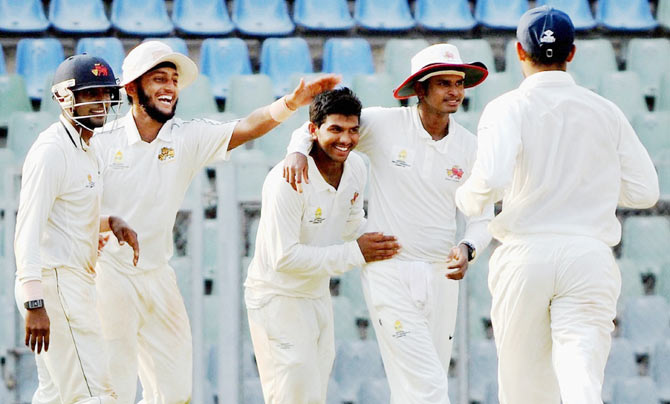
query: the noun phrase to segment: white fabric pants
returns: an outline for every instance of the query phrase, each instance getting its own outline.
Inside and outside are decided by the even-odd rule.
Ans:
[[[82,269],[61,268],[45,269],[41,272],[45,306],[50,322],[50,339],[49,350],[36,356],[39,384],[32,401],[33,404],[107,404],[117,403],[116,395],[112,389],[108,369],[108,359],[101,333],[100,321],[95,310],[96,294],[93,275],[86,272]],[[26,313],[21,285],[17,282],[15,288],[16,301],[21,315],[25,318]]]
[[[617,300],[621,284],[620,274],[610,248],[601,242],[592,238],[544,235],[506,241],[494,252],[490,262],[489,285],[492,295],[492,310],[491,315],[499,360],[499,396],[501,404],[559,404],[602,404],[601,394],[604,371],[609,351]]]
[[[449,404],[447,375],[451,356],[458,301],[458,282],[444,277],[447,272],[446,264],[433,264],[392,259],[368,264],[362,270],[362,285],[371,320],[374,326],[390,387],[392,404]]]
[[[317,299],[311,299],[281,296],[275,296],[264,306],[257,309],[248,309],[248,317],[251,336],[262,386],[265,404],[325,404],[326,400],[328,383],[335,355],[334,344],[333,311],[330,296]]]
[[[108,261],[98,260],[96,286],[98,293],[98,310],[102,324],[103,336],[110,354],[110,369],[113,385],[118,393],[120,404],[135,403],[138,371],[143,390],[143,400],[139,403],[152,404],[182,404],[190,402],[192,389],[192,341],[189,319],[176,280],[174,271],[169,265],[152,271],[128,275],[118,270]]]

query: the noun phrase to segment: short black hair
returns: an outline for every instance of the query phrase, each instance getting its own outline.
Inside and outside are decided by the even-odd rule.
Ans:
[[[347,116],[356,116],[360,119],[362,104],[353,91],[346,87],[336,89],[323,92],[317,95],[312,102],[309,109],[310,121],[319,128],[326,120],[328,115],[335,114],[339,114]]]
[[[558,56],[554,59],[555,58],[548,58],[540,53],[536,54],[530,53],[532,52],[524,50],[527,56],[534,65],[539,66],[558,66],[562,65],[567,62],[568,57],[570,52],[569,52],[563,57]]]

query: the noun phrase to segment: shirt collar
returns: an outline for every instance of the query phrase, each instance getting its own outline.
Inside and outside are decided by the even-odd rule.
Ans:
[[[326,181],[316,165],[315,161],[311,155],[308,155],[308,173],[310,181],[316,192],[319,192],[331,189],[330,190],[336,191],[336,189]],[[347,178],[350,174],[349,164],[347,159],[344,164],[344,168],[340,182],[340,186],[346,182]]]
[[[553,70],[549,71],[544,71],[532,74],[524,79],[519,87],[522,90],[530,89],[538,86],[542,86],[547,84],[552,85],[575,85],[576,83],[573,77],[567,72],[560,70]]]
[[[128,144],[129,145],[142,141],[141,137],[132,114],[132,108],[122,119],[126,120],[122,124],[125,128]],[[159,131],[157,138],[163,141],[167,142],[171,142],[172,140],[171,132],[173,119],[171,119],[165,122]]]

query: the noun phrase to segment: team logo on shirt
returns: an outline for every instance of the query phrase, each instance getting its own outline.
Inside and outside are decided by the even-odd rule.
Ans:
[[[313,224],[319,224],[321,223],[326,219],[322,217],[323,213],[321,208],[319,207],[317,207],[314,212],[314,217],[309,222]]]
[[[88,174],[87,177],[88,182],[85,186],[85,187],[90,189],[94,187],[95,185],[95,183],[92,178],[91,174]]]
[[[457,165],[454,165],[453,167],[446,170],[447,172],[447,179],[453,181],[459,182],[461,180],[464,173],[462,169]]]
[[[407,162],[408,153],[405,149],[401,149],[398,153],[396,159],[391,161],[393,164],[399,167],[408,167],[412,166]]]
[[[113,160],[111,166],[113,168],[128,168],[128,164],[125,163],[124,158],[123,152],[121,150],[117,150],[115,154],[114,155]]]
[[[400,338],[404,337],[410,333],[409,331],[405,331],[402,323],[400,320],[396,320],[394,324],[395,333],[391,336],[394,338]]]
[[[353,206],[357,199],[358,199],[359,195],[359,193],[358,192],[354,192],[353,198],[350,201],[351,205]]]
[[[157,158],[161,161],[168,161],[174,159],[175,155],[174,148],[162,147],[160,152]]]

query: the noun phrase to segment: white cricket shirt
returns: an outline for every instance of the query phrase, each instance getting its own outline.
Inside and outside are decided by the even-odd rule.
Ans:
[[[472,175],[457,192],[456,199],[459,206],[466,214],[478,214],[485,205],[503,199],[503,211],[491,222],[490,230],[495,237],[502,240],[509,235],[525,235],[541,233],[571,234],[593,237],[611,246],[619,243],[621,232],[620,224],[615,215],[617,205],[634,208],[646,208],[655,204],[659,195],[658,179],[652,161],[622,112],[615,104],[587,89],[576,85],[573,79],[566,71],[548,71],[534,74],[525,79],[519,88],[503,95],[489,103],[483,112],[478,127],[478,155]]]
[[[61,117],[59,122],[53,124],[40,134],[28,152],[22,170],[22,179],[14,245],[18,279],[21,284],[33,280],[41,280],[42,269],[60,267],[78,268],[93,273],[97,257],[101,190],[102,186],[99,165],[93,145],[81,147],[79,135],[72,125]]]
[[[458,214],[454,200],[454,193],[459,185],[468,177],[476,156],[476,138],[450,116],[448,135],[436,142],[424,128],[419,116],[417,106],[409,107],[387,108],[376,107],[363,109],[361,117],[360,138],[356,151],[366,154],[370,161],[370,190],[366,231],[377,231],[396,236],[401,247],[397,259],[405,260],[444,263],[456,240]],[[491,240],[486,227],[493,216],[493,208],[491,204],[483,215],[466,220],[466,229],[463,239],[473,244],[478,251],[482,251]],[[288,151],[306,154],[311,146],[306,124],[294,133]]]
[[[308,155],[308,164],[310,184],[304,184],[302,193],[295,192],[282,176],[283,161],[273,168],[266,178],[263,186],[261,213],[257,235],[254,256],[250,264],[245,285],[245,299],[248,308],[261,308],[274,295],[308,298],[318,298],[329,295],[329,280],[331,275],[336,275],[366,263],[356,240],[361,233],[364,222],[363,197],[367,176],[367,169],[362,158],[351,152],[345,163],[341,180],[337,189],[326,182],[320,173],[312,157]]]
[[[133,251],[127,244],[120,246],[112,236],[100,255],[101,262],[111,260],[121,270],[130,273],[158,268],[167,264],[173,253],[173,237],[172,232],[177,213],[192,179],[204,166],[214,160],[229,159],[227,147],[237,121],[225,123],[202,119],[184,121],[178,118],[173,118],[165,123],[154,140],[150,144],[141,139],[131,111],[111,125],[113,130],[94,135],[93,139],[103,164],[103,176],[105,183],[102,200],[102,214],[121,216],[137,234],[140,248],[140,256],[137,267],[133,267]]]

